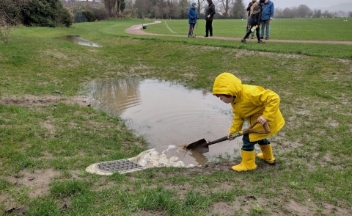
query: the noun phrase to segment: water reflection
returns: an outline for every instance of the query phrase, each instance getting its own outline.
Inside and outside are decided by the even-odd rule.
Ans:
[[[180,146],[191,143],[200,139],[204,138],[209,141],[214,140],[226,135],[232,120],[232,115],[231,106],[223,103],[217,98],[203,90],[190,90],[181,85],[174,83],[150,79],[143,80],[134,78],[120,80],[112,79],[92,82],[89,86],[90,92],[91,104],[93,108],[105,111],[111,115],[117,115],[126,120],[127,126],[138,134],[144,136],[150,145],[150,147],[160,151],[164,150],[170,145]],[[240,150],[240,141],[236,140],[231,142],[227,141],[210,146],[210,152],[203,155],[196,152],[188,152],[183,154],[193,158],[199,164],[203,164],[208,160],[216,156],[227,154],[233,156],[235,150]]]
[[[91,42],[86,40],[84,40],[78,35],[68,35],[66,36],[61,38],[63,39],[73,43],[85,46],[96,47],[102,47],[102,46],[96,43]]]

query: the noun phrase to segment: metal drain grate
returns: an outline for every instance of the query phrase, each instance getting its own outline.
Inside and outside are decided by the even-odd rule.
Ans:
[[[122,160],[111,161],[107,162],[103,162],[96,165],[96,168],[100,170],[100,171],[107,172],[115,173],[117,172],[121,174],[131,172],[142,170],[144,169],[144,167],[140,165],[126,159],[122,159]]]

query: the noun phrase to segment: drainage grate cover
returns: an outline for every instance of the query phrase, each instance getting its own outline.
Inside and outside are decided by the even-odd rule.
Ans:
[[[107,162],[103,162],[96,165],[96,168],[101,171],[106,172],[116,173],[117,172],[121,174],[142,170],[144,169],[144,167],[140,165],[126,159],[122,159],[122,160],[111,161]]]

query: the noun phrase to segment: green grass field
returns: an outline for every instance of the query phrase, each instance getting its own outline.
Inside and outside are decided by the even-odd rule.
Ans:
[[[346,41],[352,41],[351,33],[352,21],[350,18],[346,23],[346,18],[338,18],[334,19],[275,19],[270,22],[271,38],[273,39],[288,40],[323,40]],[[232,20],[214,19],[213,24],[214,36],[242,38],[245,34],[245,31],[247,20],[233,19]],[[188,29],[188,20],[162,20],[162,25],[154,25],[148,26],[146,31],[149,32],[161,34],[171,34],[169,35],[178,34],[187,35]],[[205,32],[205,20],[200,19],[195,29],[196,36],[204,36]]]
[[[205,21],[201,19],[195,29],[195,33],[199,39],[193,41],[193,38],[185,38],[188,32],[188,24],[187,20],[161,20],[162,24],[150,25],[147,27],[146,32],[174,36],[182,36],[180,37],[174,37],[165,39],[165,37],[142,37],[148,39],[159,41],[169,41],[176,42],[199,45],[207,45],[223,47],[250,50],[276,52],[280,53],[301,54],[313,56],[352,58],[352,47],[339,44],[321,44],[295,43],[281,42],[287,40],[327,41],[346,41],[351,42],[352,38],[350,37],[351,31],[352,20],[350,19],[346,22],[341,19],[274,19],[271,24],[271,37],[270,46],[258,46],[255,39],[246,44],[240,43],[238,39],[244,37],[246,20],[215,20],[213,23],[214,35],[220,37],[227,37],[229,40],[200,40],[204,35]],[[139,38],[137,35],[133,38]],[[238,38],[236,41],[232,39]],[[143,22],[148,24],[148,21]]]
[[[179,37],[128,35],[124,29],[136,24],[141,24],[141,20],[126,19],[100,22],[75,24],[70,28],[35,28],[17,27],[11,32],[9,43],[0,45],[0,215],[7,215],[109,215],[305,215],[352,215],[352,160],[351,156],[352,130],[351,116],[352,98],[352,45],[343,45],[270,42],[263,45],[254,43],[242,44],[238,41]],[[187,169],[177,168],[158,168],[123,175],[99,176],[86,173],[85,168],[92,163],[132,157],[149,148],[147,143],[128,129],[118,116],[110,116],[82,104],[80,92],[88,82],[96,79],[119,78],[134,76],[175,81],[189,87],[210,91],[214,78],[223,71],[232,72],[249,84],[259,85],[272,89],[281,96],[281,110],[286,120],[286,126],[272,139],[277,166],[269,166],[257,160],[258,170],[239,174],[229,170],[230,166],[239,162],[240,158],[220,161],[202,168]],[[272,22],[272,37],[276,39],[328,40],[351,41],[351,20],[344,22],[339,19],[310,19],[284,20],[279,19]],[[215,35],[227,37],[242,37],[244,32],[243,20],[214,20]],[[101,48],[84,47],[57,38],[74,34],[80,35],[85,39],[101,44]],[[168,27],[179,34],[187,34],[187,24],[185,20],[167,20]],[[147,32],[171,34],[164,23],[162,24],[148,26]],[[201,22],[197,28],[197,34],[202,35],[205,26]],[[55,90],[62,91],[62,95],[56,94]],[[189,61],[194,64],[190,71]]]

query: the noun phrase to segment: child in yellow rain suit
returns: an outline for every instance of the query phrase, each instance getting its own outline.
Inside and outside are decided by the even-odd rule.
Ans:
[[[242,136],[243,144],[241,150],[242,160],[240,164],[232,166],[232,170],[239,171],[237,172],[252,170],[256,169],[254,144],[259,144],[261,152],[256,156],[270,164],[275,164],[275,159],[272,152],[272,146],[266,138],[276,133],[283,127],[285,122],[279,108],[280,102],[280,98],[276,93],[271,90],[258,86],[242,84],[241,80],[231,73],[225,72],[217,76],[214,82],[212,94],[220,98],[223,102],[231,104],[234,112],[233,122],[228,134],[231,134],[242,130],[244,120],[248,120],[251,125],[255,124],[256,122],[260,123],[254,126],[253,130],[258,131],[264,131],[262,125],[268,123],[271,132],[266,134],[250,133]]]

